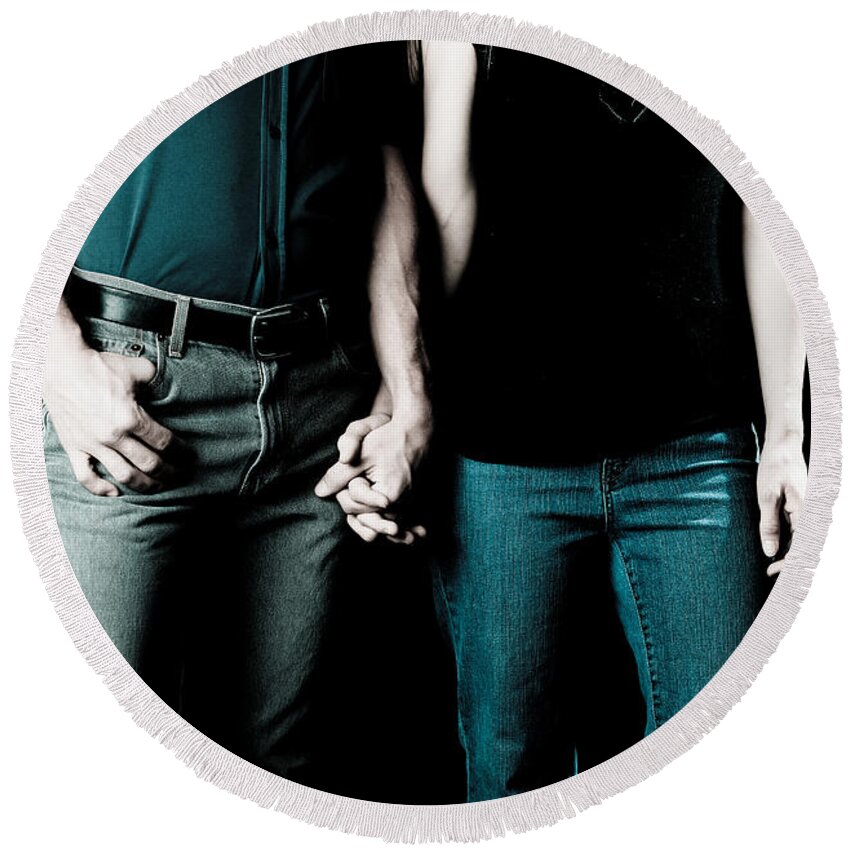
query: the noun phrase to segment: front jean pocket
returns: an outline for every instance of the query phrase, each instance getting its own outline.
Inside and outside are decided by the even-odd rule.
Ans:
[[[702,453],[708,458],[716,458],[730,463],[735,461],[756,464],[759,456],[759,449],[758,438],[754,428],[751,424],[737,424],[715,431],[703,432],[693,435],[690,439],[694,442],[696,450]]]
[[[154,391],[162,384],[165,376],[167,358],[165,349],[166,341],[162,336],[152,332],[101,319],[86,318],[81,321],[81,327],[86,342],[93,350],[103,353],[112,353],[128,357],[144,357],[155,366],[154,374],[150,380],[139,385],[147,393]]]

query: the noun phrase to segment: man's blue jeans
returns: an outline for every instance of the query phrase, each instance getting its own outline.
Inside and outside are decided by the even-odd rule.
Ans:
[[[67,555],[87,598],[111,640],[151,688],[202,731],[237,754],[273,772],[308,785],[320,785],[322,766],[321,732],[316,723],[316,697],[327,688],[328,644],[350,568],[350,547],[357,544],[336,501],[316,498],[312,488],[336,457],[336,440],[350,421],[367,414],[378,382],[374,370],[361,368],[338,346],[304,362],[260,361],[229,347],[189,341],[180,357],[169,355],[169,338],[98,318],[80,321],[90,346],[130,357],[146,357],[157,365],[153,381],[139,389],[139,401],[154,419],[169,428],[188,445],[180,480],[158,493],[140,494],[118,485],[120,496],[94,497],[77,482],[47,412],[44,419],[45,460],[55,513]]]
[[[535,789],[564,779],[574,772],[576,739],[582,734],[572,720],[582,693],[570,676],[584,647],[577,640],[567,641],[566,604],[585,569],[609,572],[618,615],[636,663],[646,707],[646,734],[667,720],[695,696],[738,645],[764,601],[769,587],[759,543],[756,489],[757,441],[750,425],[689,435],[632,455],[567,467],[524,467],[483,463],[461,458],[457,461],[454,499],[455,531],[451,554],[440,559],[435,570],[435,596],[454,648],[458,677],[459,734],[467,756],[468,800],[480,801]]]

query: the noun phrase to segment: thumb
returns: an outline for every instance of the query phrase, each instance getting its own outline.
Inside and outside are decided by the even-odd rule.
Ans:
[[[156,367],[153,362],[142,356],[134,357],[136,356],[115,355],[121,359],[113,362],[120,363],[126,375],[134,385],[148,383],[152,380],[156,372]]]
[[[339,492],[348,486],[349,482],[358,476],[362,470],[362,467],[338,462],[331,467],[317,484],[314,489],[315,494],[321,498],[325,498],[333,495]]]
[[[351,423],[338,441],[337,445],[339,452],[339,461],[348,464],[355,463],[359,457],[363,439],[372,431],[390,421],[390,417],[383,413],[377,413]]]
[[[788,521],[792,535],[796,530],[799,521],[801,512],[803,508],[803,500],[799,492],[796,488],[790,487],[786,489],[784,509],[788,517]]]
[[[761,504],[760,513],[759,531],[763,550],[766,556],[771,557],[775,556],[779,550],[781,526],[780,522],[778,501],[772,500]]]

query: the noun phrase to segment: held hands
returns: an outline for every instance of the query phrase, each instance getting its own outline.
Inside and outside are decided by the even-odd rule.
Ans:
[[[781,556],[767,567],[767,574],[771,576],[778,574],[783,567],[785,552],[779,550],[785,541],[785,530],[792,537],[798,524],[805,494],[807,471],[801,448],[801,438],[797,435],[777,438],[767,437],[761,455],[757,477],[757,487],[760,516],[759,529],[763,551],[769,557]]]
[[[137,388],[153,379],[156,367],[145,358],[93,350],[80,341],[72,345],[66,341],[50,345],[48,352],[43,397],[58,438],[69,458],[75,477],[92,494],[100,496],[118,496],[118,488],[95,471],[94,461],[99,461],[117,482],[139,492],[150,493],[160,490],[174,475],[174,469],[161,455],[177,441],[172,432],[153,420],[137,402],[135,396]]]
[[[397,503],[410,489],[414,472],[426,452],[431,430],[430,417],[426,416],[408,422],[385,413],[374,413],[366,418],[351,423],[338,441],[339,459],[326,473],[315,488],[316,494],[323,498],[334,496],[347,516],[348,525],[365,541],[370,542],[382,535],[392,542],[409,545],[427,533],[421,525],[403,526],[394,509]]]

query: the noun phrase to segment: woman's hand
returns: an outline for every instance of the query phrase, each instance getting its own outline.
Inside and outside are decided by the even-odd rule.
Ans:
[[[770,564],[767,570],[768,575],[776,575],[781,571],[787,546],[783,546],[783,542],[793,535],[798,525],[805,495],[807,471],[801,448],[801,438],[798,433],[779,437],[766,437],[760,460],[757,478],[757,489],[760,514],[759,532],[764,553],[771,558],[779,557]]]
[[[401,498],[410,491],[415,470],[426,453],[431,434],[430,416],[408,420],[383,413],[376,413],[351,423],[338,442],[341,457],[326,473],[315,488],[316,494],[323,498],[334,496],[347,516],[348,525],[368,543],[383,535],[392,542],[408,544],[425,535],[425,529],[420,525],[402,526],[394,509]]]

